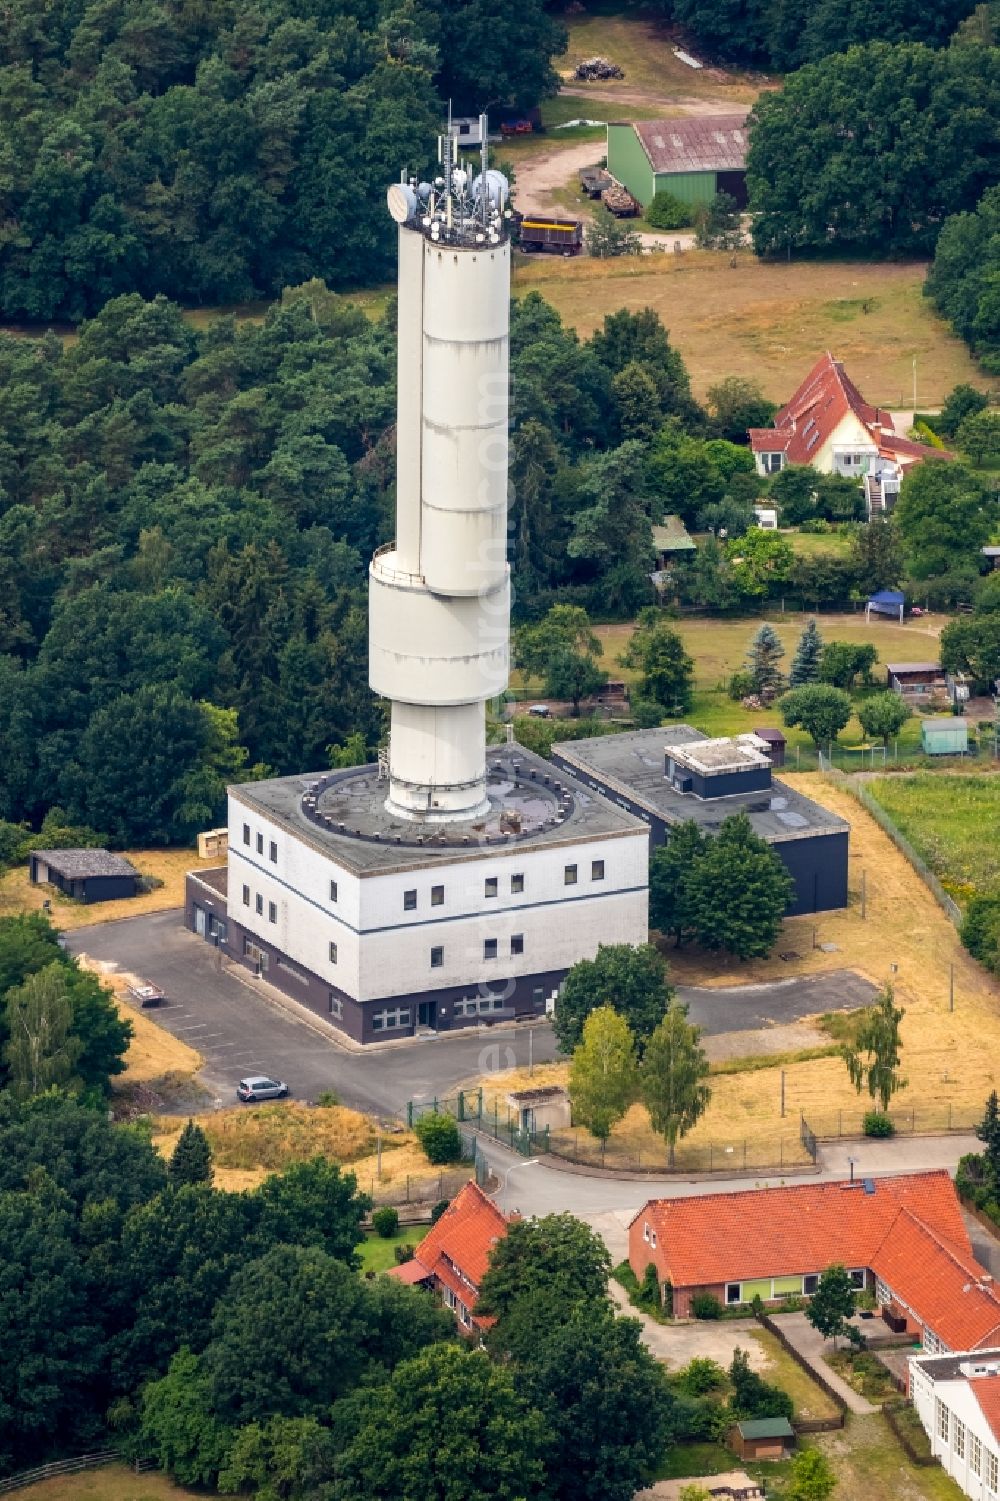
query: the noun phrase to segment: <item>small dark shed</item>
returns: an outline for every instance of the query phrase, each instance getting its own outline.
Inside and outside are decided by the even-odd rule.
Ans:
[[[781,1459],[786,1448],[794,1445],[795,1433],[786,1417],[743,1421],[734,1424],[729,1434],[730,1445],[743,1460]]]
[[[140,874],[126,858],[103,849],[87,849],[34,850],[30,858],[30,881],[36,884],[50,883],[67,896],[89,903],[136,896]]]
[[[755,727],[753,733],[761,740],[765,742],[772,766],[781,766],[785,765],[786,743],[786,738],[779,729],[765,727]]]

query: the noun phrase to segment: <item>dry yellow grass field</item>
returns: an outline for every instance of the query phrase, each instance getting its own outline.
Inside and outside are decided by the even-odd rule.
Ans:
[[[206,1133],[213,1151],[216,1187],[236,1191],[257,1186],[268,1174],[282,1171],[291,1164],[320,1154],[349,1168],[364,1192],[437,1179],[440,1170],[430,1164],[412,1132],[384,1132],[380,1174],[374,1122],[365,1115],[341,1106],[305,1106],[291,1101],[266,1105],[198,1114],[193,1117]],[[164,1156],[171,1155],[185,1119],[178,1116],[160,1116],[155,1119],[154,1143]]]
[[[154,1084],[164,1080],[178,1082],[191,1080],[204,1063],[201,1054],[157,1024],[150,1014],[129,1003],[125,994],[129,985],[140,977],[110,971],[106,964],[91,960],[85,953],[78,958],[81,965],[99,975],[106,986],[113,992],[120,1011],[132,1023],[133,1035],[126,1058],[126,1070],[120,1081],[125,1084]]]
[[[880,986],[892,978],[898,1001],[904,1006],[902,1068],[909,1083],[893,1100],[893,1109],[932,1113],[944,1124],[950,1106],[956,1118],[978,1112],[1000,1074],[1000,985],[962,949],[957,933],[928,890],[874,820],[850,796],[818,773],[797,775],[793,785],[851,821],[850,904],[843,910],[788,919],[770,958],[742,963],[699,951],[664,948],[675,983],[707,986],[749,984],[838,969],[855,969]],[[786,1115],[780,1118],[780,1065],[713,1076],[711,1105],[684,1143],[691,1148],[734,1149],[737,1161],[744,1140],[752,1154],[783,1138],[787,1164],[803,1157],[795,1147],[798,1116],[827,1121],[839,1110],[854,1118],[868,1101],[858,1099],[839,1056],[784,1063]],[[615,1151],[661,1160],[664,1145],[651,1131],[644,1108],[635,1105],[614,1133]],[[525,1070],[483,1080],[491,1095],[526,1085]],[[568,1066],[556,1064],[536,1069],[532,1083],[565,1082]],[[955,1011],[949,1012],[950,966],[954,965]],[[866,882],[866,916],[862,919],[860,897],[863,874]],[[824,952],[820,944],[835,944],[834,952]]]
[[[34,1485],[19,1493],[30,1501],[197,1501],[196,1493],[176,1486],[166,1476],[156,1472],[148,1472],[138,1475],[124,1465],[111,1465],[83,1473],[51,1479]]]
[[[608,260],[541,258],[518,264],[514,276],[515,296],[536,289],[584,337],[603,322],[605,314],[620,309],[655,308],[688,366],[695,394],[702,399],[710,385],[731,374],[757,379],[770,399],[780,403],[788,398],[826,348],[842,359],[867,400],[894,408],[912,406],[912,359],[916,356],[920,407],[937,406],[956,383],[985,384],[966,347],[949,329],[922,295],[925,263],[758,262],[748,250],[731,269],[728,255],[693,251],[680,256],[670,254]]]
[[[151,891],[132,898],[87,905],[64,897],[54,887],[30,884],[27,866],[14,868],[0,882],[0,917],[27,911],[41,910],[44,899],[51,902],[51,918],[57,927],[67,930],[184,906],[184,877],[188,870],[212,868],[220,863],[218,858],[200,862],[195,848],[127,851],[123,852],[143,875],[158,878],[163,884]]]

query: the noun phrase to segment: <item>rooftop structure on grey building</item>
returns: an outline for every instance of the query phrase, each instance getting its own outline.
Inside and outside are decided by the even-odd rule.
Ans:
[[[692,820],[706,832],[715,833],[728,816],[745,811],[756,833],[773,846],[795,882],[795,892],[788,915],[845,906],[847,899],[847,861],[849,826],[841,817],[774,777],[767,743],[753,735],[714,740],[684,724],[554,744],[552,763],[646,820],[653,845],[664,842],[671,827]]]

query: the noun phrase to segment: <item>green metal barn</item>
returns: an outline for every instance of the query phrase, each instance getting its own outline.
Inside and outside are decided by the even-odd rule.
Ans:
[[[608,124],[608,170],[645,207],[657,191],[668,190],[683,203],[696,207],[707,203],[721,190],[731,195],[742,209],[746,203],[745,162],[748,136],[745,114],[739,114]]]

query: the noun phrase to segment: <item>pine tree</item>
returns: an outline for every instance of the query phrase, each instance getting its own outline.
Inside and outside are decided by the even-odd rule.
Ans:
[[[210,1184],[213,1176],[211,1147],[203,1130],[189,1119],[182,1131],[168,1165],[168,1171],[171,1182],[177,1186],[183,1185]]]
[[[754,681],[754,691],[759,694],[769,690],[777,691],[783,684],[783,675],[778,665],[784,654],[784,648],[775,627],[766,621],[760,627],[751,641],[746,660],[747,667]]]
[[[818,681],[823,642],[816,621],[811,618],[800,636],[789,676],[791,688]]]

